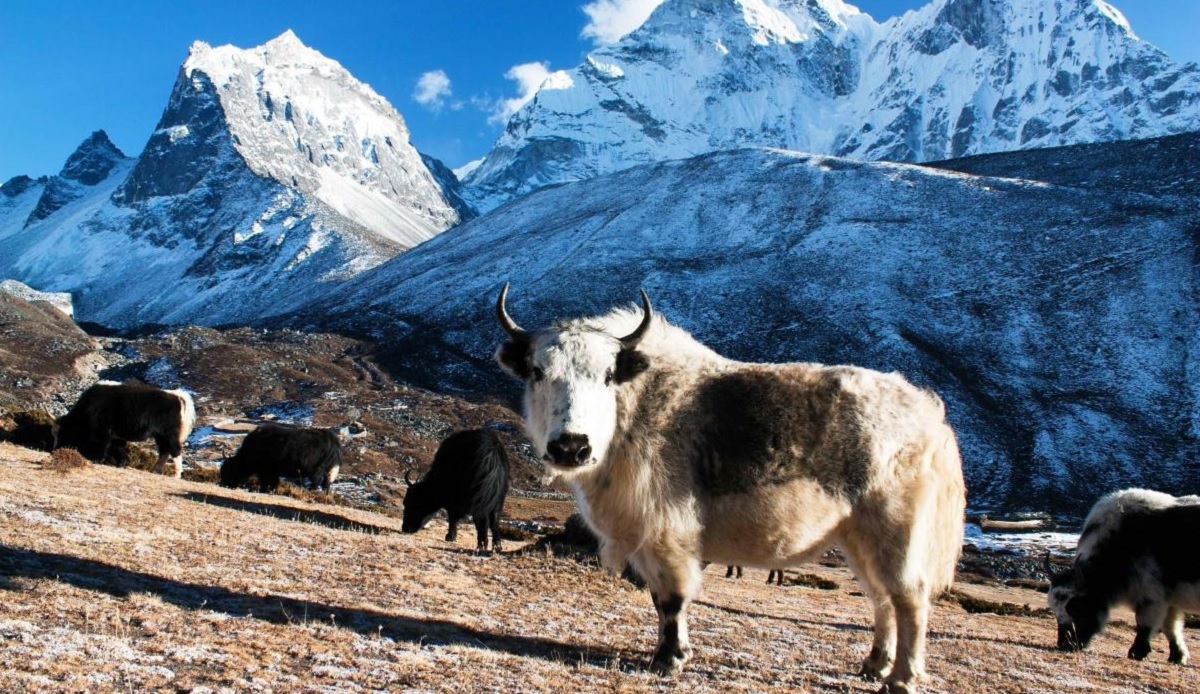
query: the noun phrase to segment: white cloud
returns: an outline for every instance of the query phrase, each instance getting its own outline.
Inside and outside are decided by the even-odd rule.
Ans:
[[[583,12],[588,15],[590,21],[580,33],[583,37],[592,39],[596,44],[605,44],[614,43],[643,24],[651,14],[664,0],[594,0],[582,7]]]
[[[504,123],[517,111],[535,96],[538,89],[551,74],[547,63],[541,62],[531,62],[514,66],[506,72],[505,77],[516,82],[519,93],[517,97],[500,100],[494,107],[488,122],[493,123]]]
[[[436,112],[449,105],[453,109],[461,108],[461,103],[446,101],[452,96],[451,81],[445,71],[439,69],[423,73],[418,80],[412,98],[418,103]]]

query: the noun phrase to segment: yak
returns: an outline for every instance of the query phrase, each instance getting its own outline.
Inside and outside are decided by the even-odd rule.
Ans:
[[[685,611],[699,593],[702,561],[774,569],[798,565],[840,544],[875,608],[874,641],[861,673],[883,679],[891,692],[913,692],[924,671],[926,630],[931,597],[951,585],[962,543],[965,493],[958,446],[940,398],[898,376],[855,367],[809,363],[763,364],[738,362],[719,355],[681,329],[656,316],[644,290],[640,310],[619,308],[594,318],[560,320],[534,332],[523,329],[507,314],[505,283],[494,309],[507,338],[495,351],[499,365],[524,383],[524,421],[536,454],[572,488],[587,522],[601,539],[601,564],[615,573],[629,561],[648,584],[659,617],[658,643],[649,666],[664,676],[678,673],[691,654]]]
[[[477,552],[487,552],[487,530],[491,528],[493,552],[501,552],[501,542],[499,521],[509,486],[509,462],[503,445],[493,430],[476,429],[455,432],[441,442],[428,472],[420,481],[412,481],[408,470],[404,479],[409,486],[403,502],[402,533],[414,533],[422,529],[438,510],[446,509],[449,527],[445,540],[452,543],[456,540],[457,524],[468,515],[473,519],[477,536]]]
[[[1069,651],[1083,651],[1107,623],[1112,607],[1122,603],[1135,609],[1137,635],[1127,654],[1130,659],[1143,660],[1151,651],[1151,638],[1161,630],[1167,635],[1170,663],[1187,664],[1188,650],[1183,639],[1184,611],[1200,611],[1200,554],[1193,549],[1194,540],[1200,533],[1200,496],[1175,497],[1161,492],[1141,489],[1126,489],[1107,495],[1094,504],[1085,521],[1070,570],[1053,572],[1047,554],[1045,568],[1052,578],[1047,602],[1058,623],[1058,649]]]
[[[112,455],[122,467],[127,463],[126,442],[154,439],[159,455],[154,472],[161,472],[167,460],[172,460],[176,479],[182,476],[182,448],[193,427],[196,416],[193,398],[184,390],[165,390],[145,384],[122,384],[110,381],[100,381],[87,389],[66,414],[56,420],[52,433],[54,448],[74,448],[87,458],[99,462]]]
[[[327,492],[339,474],[343,453],[339,439],[335,433],[326,429],[286,425],[277,423],[266,423],[257,427],[247,435],[234,455],[223,462],[220,472],[220,485],[231,488],[243,486],[251,476],[256,476],[259,492],[275,492],[282,477],[295,477],[307,480]]]
[[[780,586],[784,586],[784,573],[782,569],[770,569],[766,582],[769,585],[773,583]],[[733,578],[742,579],[744,572],[744,567],[740,566],[728,565],[725,578]]]

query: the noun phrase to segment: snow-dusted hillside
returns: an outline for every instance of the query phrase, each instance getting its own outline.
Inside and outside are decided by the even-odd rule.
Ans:
[[[644,25],[614,45],[595,50],[579,67],[552,75],[531,102],[514,115],[486,159],[465,178],[473,199],[485,210],[547,184],[584,179],[635,165],[747,146],[766,146],[874,160],[929,161],[982,153],[1067,144],[1139,138],[1200,130],[1200,67],[1176,64],[1136,36],[1120,12],[1102,0],[932,0],[927,6],[882,24],[840,0],[665,0]]]
[[[119,327],[150,323],[243,323],[296,307],[335,284],[435,235],[460,220],[447,183],[437,181],[409,140],[406,124],[392,106],[335,62],[304,46],[290,31],[262,46],[246,50],[195,43],[181,70],[155,132],[136,161],[123,157],[101,132],[88,139],[68,161],[62,172],[44,182],[15,179],[0,189],[0,277],[13,277],[42,290],[71,291],[79,319]]]
[[[494,392],[508,383],[490,357],[503,336],[492,312],[499,287],[511,280],[509,311],[526,328],[636,300],[643,286],[662,313],[723,353],[752,361],[810,360],[896,370],[942,394],[961,438],[972,503],[1085,509],[1099,492],[1133,484],[1186,492],[1200,487],[1200,394],[1196,264],[1200,218],[1200,134],[1110,146],[1088,146],[1000,155],[954,163],[1004,171],[1007,178],[981,177],[943,169],[764,150],[731,151],[640,167],[582,182],[541,190],[461,226],[353,280],[294,323],[357,329],[384,339],[393,369],[429,385]]]

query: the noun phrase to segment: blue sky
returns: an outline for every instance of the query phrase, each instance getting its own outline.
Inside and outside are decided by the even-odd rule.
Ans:
[[[541,62],[553,70],[574,67],[599,39],[583,35],[619,30],[621,19],[656,0],[341,0],[337,3],[302,0],[125,0],[0,0],[0,182],[18,174],[55,174],[75,147],[96,129],[105,129],[127,155],[138,154],[156,125],[179,68],[193,40],[247,47],[258,45],[291,28],[307,44],[345,65],[354,75],[388,98],[407,120],[416,146],[455,167],[485,154],[502,129],[495,110],[521,92],[520,76],[536,80],[536,70],[509,72],[514,66]],[[1129,19],[1136,32],[1178,61],[1200,61],[1200,0],[1112,0]],[[853,3],[880,21],[926,3],[922,0],[863,0]],[[434,89],[446,80],[426,78],[427,93],[440,95],[422,105],[415,97],[422,75],[441,71],[449,82],[449,95]]]

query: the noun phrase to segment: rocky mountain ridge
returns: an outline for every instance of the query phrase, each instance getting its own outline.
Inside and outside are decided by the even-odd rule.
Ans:
[[[577,68],[552,74],[534,98],[514,115],[486,159],[465,178],[471,199],[484,211],[545,185],[580,180],[642,164],[749,146],[763,146],[871,160],[922,162],[1000,151],[1151,137],[1200,130],[1200,66],[1177,64],[1137,36],[1120,12],[1103,0],[933,0],[922,8],[881,23],[841,0],[666,0],[642,26],[614,45],[597,48]]]

